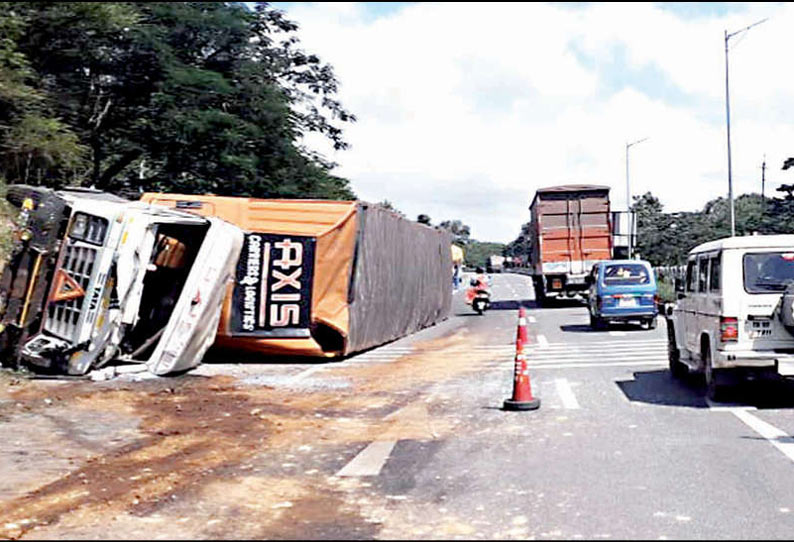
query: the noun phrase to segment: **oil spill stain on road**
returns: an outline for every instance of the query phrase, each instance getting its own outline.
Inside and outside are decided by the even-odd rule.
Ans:
[[[483,360],[472,358],[460,363],[451,362],[444,349],[460,346],[465,337],[453,335],[431,342],[390,366],[357,367],[346,372],[353,383],[352,390],[298,394],[282,389],[242,387],[231,377],[158,379],[134,384],[77,382],[54,387],[33,381],[0,390],[0,398],[8,398],[29,415],[45,416],[48,399],[78,412],[115,412],[139,419],[135,439],[91,454],[68,473],[20,497],[0,501],[0,537],[19,538],[29,534],[38,538],[152,538],[151,526],[157,525],[156,534],[178,538],[303,537],[312,532],[319,538],[373,538],[378,523],[353,497],[330,478],[293,474],[261,476],[250,474],[251,465],[264,451],[271,460],[309,442],[315,450],[317,470],[332,475],[322,450],[384,438],[424,440],[443,439],[451,430],[447,420],[430,418],[420,390],[474,368]],[[347,418],[316,417],[317,410],[347,412]],[[252,491],[230,491],[230,487],[242,483]],[[390,398],[395,415],[384,417]]]

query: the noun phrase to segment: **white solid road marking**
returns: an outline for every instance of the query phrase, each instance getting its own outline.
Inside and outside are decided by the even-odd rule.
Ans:
[[[579,404],[567,379],[563,378],[557,378],[555,381],[558,393],[562,401],[564,408],[571,409],[578,409],[580,408]]]
[[[343,477],[370,476],[377,476],[396,445],[396,441],[376,441],[371,443],[365,448],[336,474],[336,476]]]
[[[768,441],[791,460],[794,461],[794,438],[772,425],[758,418],[746,410],[741,408],[735,408],[730,411],[747,425]]]
[[[536,323],[537,321],[537,319],[533,316],[529,316],[528,319],[529,323]]]
[[[609,335],[614,336],[625,336],[627,333],[624,331],[609,331]]]
[[[541,348],[547,348],[549,345],[548,341],[544,335],[537,335],[536,339],[538,343]]]

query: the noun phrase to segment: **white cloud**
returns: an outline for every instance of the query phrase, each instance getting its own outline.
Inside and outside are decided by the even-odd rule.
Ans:
[[[591,183],[612,185],[613,208],[625,207],[625,143],[645,137],[650,139],[630,149],[632,194],[652,191],[669,210],[695,210],[712,198],[727,195],[727,159],[725,127],[723,30],[735,31],[768,15],[769,21],[731,40],[731,105],[734,194],[760,190],[760,165],[765,153],[768,166],[767,194],[782,182],[792,182],[780,168],[785,157],[794,154],[794,70],[789,70],[786,53],[793,50],[794,5],[750,4],[742,12],[720,17],[683,18],[649,4],[594,4],[579,8],[533,3],[419,3],[374,18],[370,7],[358,3],[293,4],[286,15],[300,24],[301,45],[332,65],[341,84],[339,98],[360,120],[344,129],[352,148],[335,154],[321,138],[310,136],[305,142],[340,164],[336,173],[351,180],[353,189],[363,200],[389,200],[411,218],[425,212],[436,222],[458,218],[471,226],[473,238],[510,242],[529,218],[528,207],[536,188],[565,183]]]

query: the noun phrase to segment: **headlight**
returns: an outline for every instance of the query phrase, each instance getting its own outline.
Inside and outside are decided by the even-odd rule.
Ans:
[[[75,213],[69,233],[70,238],[78,239],[90,243],[98,245],[103,245],[108,228],[108,220],[102,217],[80,213]]]
[[[72,226],[70,230],[70,236],[80,239],[84,238],[87,229],[88,221],[88,217],[84,214],[77,214],[72,222]]]

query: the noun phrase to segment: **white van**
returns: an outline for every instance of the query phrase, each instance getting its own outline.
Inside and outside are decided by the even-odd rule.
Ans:
[[[775,372],[783,376],[794,376],[794,235],[768,235],[727,238],[702,244],[689,252],[684,283],[677,285],[677,303],[667,319],[670,372],[678,378],[690,372],[702,372],[705,376],[708,398],[718,400],[727,384],[732,383],[735,376],[758,376]]]

